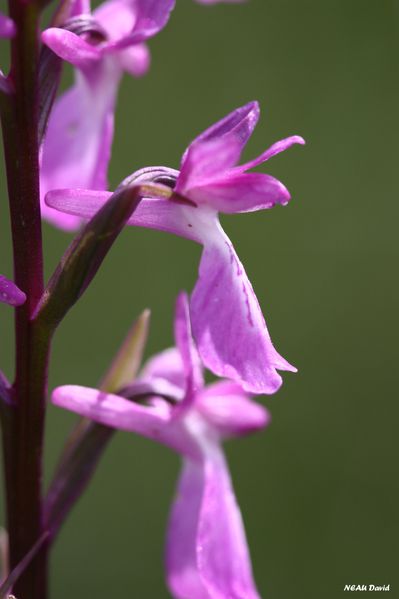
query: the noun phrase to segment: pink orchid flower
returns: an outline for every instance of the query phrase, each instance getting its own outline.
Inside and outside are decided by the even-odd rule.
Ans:
[[[254,582],[242,518],[235,497],[222,447],[223,439],[247,434],[265,427],[269,421],[269,414],[263,407],[250,399],[237,383],[222,381],[205,387],[201,363],[191,335],[187,295],[181,294],[177,302],[175,325],[176,348],[168,350],[150,360],[140,379],[129,390],[130,394],[146,385],[154,390],[146,405],[141,405],[122,396],[101,392],[95,389],[76,386],[59,387],[52,394],[53,403],[103,424],[115,428],[140,434],[170,447],[182,456],[183,466],[169,521],[166,548],[166,565],[168,586],[176,599],[223,599],[230,598],[260,599]],[[174,403],[156,395],[158,392],[173,398]]]
[[[144,42],[157,33],[166,25],[175,0],[108,0],[93,11],[92,17],[104,37],[103,41],[94,44],[64,28],[49,28],[42,33],[43,42],[57,55],[75,67],[75,84],[57,100],[51,114],[41,154],[41,174],[40,183],[42,200],[49,190],[64,187],[89,188],[99,190],[107,189],[107,173],[113,137],[115,103],[124,70],[137,77],[145,74],[149,67],[150,58],[148,49]],[[42,213],[45,219],[64,230],[74,230],[79,227],[80,219],[72,216],[62,217],[42,202]],[[90,16],[89,1],[75,0],[70,18]]]
[[[235,380],[248,392],[270,394],[276,392],[283,380],[276,370],[297,371],[274,349],[259,305],[251,284],[230,240],[219,223],[218,213],[241,213],[271,208],[277,204],[287,204],[291,196],[283,184],[271,176],[263,173],[246,172],[293,145],[305,143],[301,137],[294,136],[275,143],[257,158],[245,164],[237,166],[241,153],[259,118],[258,103],[252,102],[236,110],[204,132],[191,143],[183,156],[180,172],[170,169],[157,169],[164,174],[162,180],[171,180],[175,193],[189,200],[192,204],[161,199],[143,199],[128,224],[170,232],[201,243],[204,247],[199,270],[199,277],[190,299],[190,311],[194,336],[203,362],[207,368],[217,375]],[[88,190],[65,189],[51,192],[46,197],[47,205],[74,217],[91,218],[108,199],[111,193]],[[152,177],[154,169],[144,169],[127,180],[138,183]]]

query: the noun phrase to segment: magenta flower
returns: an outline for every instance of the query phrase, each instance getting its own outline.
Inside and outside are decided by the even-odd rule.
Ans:
[[[194,336],[203,362],[207,368],[219,376],[236,380],[247,392],[271,394],[280,387],[282,380],[277,370],[297,371],[274,349],[258,302],[250,282],[231,242],[220,225],[217,212],[236,213],[272,208],[275,204],[287,204],[290,198],[289,192],[281,182],[267,174],[246,172],[296,143],[303,144],[303,139],[295,135],[274,144],[257,158],[243,165],[235,166],[259,118],[258,103],[251,103],[236,110],[207,130],[192,142],[183,156],[180,173],[171,169],[156,169],[163,175],[160,180],[171,180],[176,193],[190,200],[192,205],[161,199],[143,199],[128,224],[167,231],[198,242],[204,247],[199,270],[199,277],[191,297],[190,310]],[[50,206],[71,215],[89,218],[110,198],[110,193],[69,189],[54,191],[47,196],[46,201]],[[136,183],[152,178],[154,169],[144,169],[127,180]]]
[[[94,11],[92,16],[103,40],[94,44],[66,29],[50,28],[43,32],[42,39],[57,55],[76,67],[75,85],[58,99],[51,114],[41,156],[41,195],[42,199],[49,190],[64,187],[89,188],[99,190],[107,189],[107,172],[113,136],[115,102],[122,74],[126,71],[135,76],[143,75],[148,70],[150,58],[148,48],[143,42],[157,33],[164,27],[174,6],[174,0],[109,0]],[[80,219],[72,216],[62,216],[42,203],[43,216],[58,227],[68,231],[79,227]],[[90,14],[89,3],[75,0],[71,17]]]
[[[12,19],[0,12],[0,38],[12,38],[15,34],[15,25]]]
[[[151,360],[143,372],[142,377],[128,392],[133,392],[147,386],[164,395],[173,398],[174,404],[156,395],[151,396],[147,405],[140,405],[121,396],[101,392],[95,389],[75,386],[60,387],[53,392],[52,402],[108,426],[137,433],[164,444],[178,452],[183,457],[183,467],[169,521],[166,549],[166,564],[168,584],[173,595],[179,599],[221,599],[232,598],[259,599],[252,575],[250,560],[241,514],[235,498],[221,443],[224,438],[244,435],[265,427],[269,421],[269,415],[263,407],[249,399],[237,384],[227,381],[223,381],[204,387],[201,363],[191,336],[187,297],[183,294],[178,298],[175,323],[176,349],[167,350]]]
[[[26,295],[11,281],[4,276],[0,274],[0,302],[8,304],[15,307],[22,305],[26,300]]]

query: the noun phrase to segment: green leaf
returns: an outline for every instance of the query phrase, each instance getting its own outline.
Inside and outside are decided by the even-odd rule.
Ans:
[[[145,310],[133,324],[100,385],[100,389],[107,392],[114,393],[131,384],[136,377],[142,362],[143,354],[148,336],[150,317],[150,310]]]
[[[86,225],[74,240],[68,248],[51,278],[45,290],[37,311],[36,318],[41,324],[54,330],[69,310],[83,294],[95,276],[107,254],[129,218],[139,203],[141,198],[139,185],[122,189],[114,193],[106,203]]]

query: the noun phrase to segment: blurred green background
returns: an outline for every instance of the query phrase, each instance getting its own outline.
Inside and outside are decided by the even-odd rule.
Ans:
[[[278,350],[300,369],[298,375],[284,374],[285,385],[276,396],[262,399],[273,415],[272,426],[262,434],[228,444],[226,448],[251,547],[254,569],[261,596],[276,599],[331,599],[342,596],[344,584],[391,584],[391,596],[399,597],[398,552],[397,387],[398,225],[399,3],[395,0],[251,0],[244,5],[203,7],[190,0],[180,0],[168,26],[151,44],[153,64],[150,73],[142,80],[125,79],[121,88],[110,177],[111,187],[141,166],[163,164],[176,167],[188,142],[211,123],[248,100],[259,99],[263,115],[244,158],[253,157],[277,139],[294,133],[306,137],[306,148],[293,148],[264,167],[287,184],[294,198],[287,208],[222,218],[253,283]],[[165,523],[178,472],[178,458],[165,448],[120,432],[109,448],[91,486],[63,530],[54,552],[52,582],[54,599],[126,597],[167,598],[162,565]],[[129,229],[123,233],[87,294],[66,320],[56,336],[49,388],[66,383],[96,385],[133,319],[146,306],[153,314],[148,355],[172,344],[172,310],[177,291],[193,287],[201,250],[190,242],[155,232]],[[75,417],[51,407],[48,422],[48,474]],[[10,308],[0,306],[1,366],[12,376],[12,328]],[[0,272],[11,274],[6,193],[3,173],[0,213]],[[69,242],[69,236],[44,225],[48,274]]]

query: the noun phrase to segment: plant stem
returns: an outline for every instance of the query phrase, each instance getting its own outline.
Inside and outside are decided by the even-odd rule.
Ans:
[[[13,245],[15,282],[27,295],[27,302],[16,310],[15,328],[16,342],[16,367],[13,398],[14,403],[3,420],[3,437],[5,466],[7,522],[10,546],[10,568],[15,568],[43,533],[42,526],[42,463],[47,370],[50,341],[46,330],[31,319],[43,291],[43,269],[39,185],[38,99],[39,11],[35,1],[9,0],[9,12],[17,27],[17,33],[12,42],[12,66],[10,76],[13,86],[13,93],[2,98],[2,119]],[[14,592],[18,599],[46,599],[46,551],[41,551],[23,573],[14,588]]]

